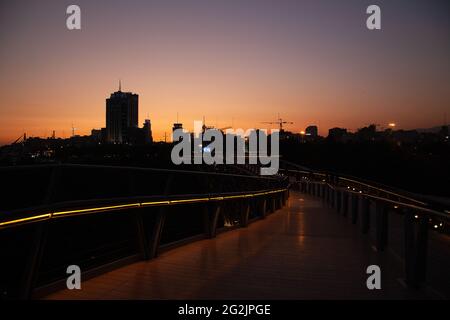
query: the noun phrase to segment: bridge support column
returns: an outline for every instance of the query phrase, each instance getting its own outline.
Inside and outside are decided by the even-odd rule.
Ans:
[[[369,230],[370,224],[370,201],[368,197],[364,197],[362,200],[361,222],[361,230],[363,234],[367,234]]]
[[[376,209],[376,246],[378,251],[384,251],[386,246],[387,246],[388,240],[388,211],[386,206],[381,203],[377,202]]]
[[[426,277],[427,254],[428,240],[428,215],[418,215],[416,220],[413,211],[410,211],[405,214],[404,220],[405,226],[405,272],[407,285],[411,287],[417,288],[425,281]]]
[[[356,224],[357,223],[358,215],[359,201],[359,197],[358,195],[353,193],[351,197],[352,201],[351,210],[351,218],[352,224]]]

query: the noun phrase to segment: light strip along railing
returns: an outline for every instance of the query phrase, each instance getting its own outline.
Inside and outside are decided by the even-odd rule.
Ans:
[[[174,199],[152,201],[148,200],[139,202],[125,203],[114,205],[100,206],[77,209],[68,209],[61,211],[54,211],[25,217],[16,219],[12,219],[0,222],[0,229],[19,225],[47,220],[67,216],[89,214],[115,211],[128,209],[139,208],[178,205],[200,203],[204,202],[221,201],[236,199],[241,199],[257,197],[285,192],[288,190],[284,189],[257,191],[242,193],[234,193],[201,195],[177,196],[170,196],[170,198],[175,197]],[[73,204],[78,206],[83,202],[77,202]],[[31,211],[34,209],[30,208],[25,211]],[[97,201],[105,201],[101,199]]]
[[[288,175],[295,178],[295,184],[299,185],[301,191],[321,198],[338,212],[345,216],[351,211],[351,220],[354,225],[360,220],[361,232],[366,235],[374,226],[375,247],[380,251],[384,251],[388,244],[389,223],[388,214],[393,213],[401,214],[403,220],[404,246],[403,255],[404,253],[405,279],[409,286],[417,288],[426,281],[427,268],[428,242],[430,225],[430,221],[437,221],[441,222],[442,230],[446,230],[450,220],[449,209],[437,209],[429,204],[399,193],[373,186],[365,182],[361,183],[355,179],[343,178],[336,175],[331,175],[302,170],[283,170]],[[371,226],[371,214],[374,214],[375,225]],[[375,213],[371,209],[371,203],[375,204]],[[446,262],[450,258],[444,253]],[[434,230],[438,226],[433,222]]]
[[[403,195],[399,193],[388,190],[363,182],[353,179],[335,175],[336,174],[330,174],[319,172],[308,171],[302,170],[281,169],[281,171],[285,171],[298,173],[303,174],[308,178],[312,176],[317,176],[322,177],[317,179],[317,182],[324,182],[322,183],[329,182],[326,178],[333,177],[337,177],[338,179],[337,183],[333,184],[335,186],[339,186],[341,181],[347,182],[351,184],[355,184],[355,188],[360,189],[357,191],[367,192],[371,191],[370,190],[379,192],[391,195],[397,198],[400,198],[413,203],[424,206],[428,206],[428,204],[422,201]],[[342,186],[346,188],[351,186]]]
[[[427,213],[445,220],[450,221],[450,210],[445,210],[439,211],[430,207],[428,203],[406,196],[399,194],[399,193],[377,187],[364,182],[356,181],[358,180],[342,177],[338,177],[338,184],[329,183],[326,179],[321,178],[314,181],[311,183],[326,184],[333,189],[364,196],[371,199],[391,204],[395,206],[416,210],[420,213],[421,212]],[[312,175],[323,177],[330,177],[327,174],[301,170],[287,170],[285,171],[308,175],[307,180]],[[393,196],[399,200],[394,200],[387,197],[384,197],[379,194],[371,194],[370,189],[378,191],[378,192]],[[340,180],[356,185],[356,187],[352,187],[348,185],[341,185]]]

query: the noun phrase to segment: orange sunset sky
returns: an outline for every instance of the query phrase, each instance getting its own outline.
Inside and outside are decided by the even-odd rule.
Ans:
[[[122,90],[140,94],[139,119],[140,125],[149,114],[155,140],[162,140],[165,131],[169,134],[178,114],[186,129],[192,129],[194,120],[201,120],[204,115],[208,125],[223,127],[233,125],[241,128],[266,127],[260,122],[275,121],[279,113],[282,118],[295,123],[285,129],[298,132],[310,124],[317,124],[322,135],[331,127],[341,126],[352,130],[373,123],[383,126],[395,121],[401,129],[442,126],[446,112],[450,118],[450,46],[449,3],[441,1],[378,1],[382,11],[382,31],[370,31],[365,28],[367,1],[200,1],[76,1],[82,11],[82,31],[68,31],[65,25],[67,1],[0,1],[0,144],[10,143],[25,132],[30,136],[50,136],[54,129],[58,137],[70,137],[72,122],[78,135],[89,134],[91,129],[105,127],[105,99],[118,88],[118,81],[122,78]]]

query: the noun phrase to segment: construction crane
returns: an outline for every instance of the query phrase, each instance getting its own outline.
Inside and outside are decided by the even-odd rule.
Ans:
[[[27,140],[26,133],[25,133],[22,135],[13,142],[12,144],[24,143]]]
[[[279,116],[278,117],[278,121],[274,122],[261,122],[265,124],[269,124],[273,125],[275,124],[279,125],[279,128],[280,132],[284,131],[283,129],[283,125],[288,124],[295,124],[292,122],[287,121],[283,121],[283,119]]]
[[[221,128],[215,128],[214,126],[210,126],[206,125],[205,117],[203,117],[203,122],[202,127],[203,133],[206,130],[211,129],[215,129],[223,132],[224,131],[228,129],[232,129],[232,126],[228,126]]]

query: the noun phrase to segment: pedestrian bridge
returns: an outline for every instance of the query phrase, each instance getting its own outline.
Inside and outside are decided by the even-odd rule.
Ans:
[[[0,240],[2,260],[0,284],[3,298],[70,299],[437,299],[449,297],[450,238],[444,229],[448,226],[448,211],[424,200],[349,178],[285,167],[280,177],[270,178],[226,174],[77,166],[50,167],[50,178],[43,189],[44,203],[35,207],[13,210],[0,218]],[[123,189],[108,199],[95,197],[95,188],[91,185],[84,191],[59,190],[62,185],[67,187],[62,177],[69,175],[75,182],[77,177],[90,177],[92,185],[98,178],[98,173],[104,177],[112,174],[128,181],[126,198]],[[66,290],[67,267],[71,265],[80,265],[82,272],[82,290]],[[377,265],[381,270],[381,290],[368,290],[367,285],[367,267]],[[151,196],[142,195],[151,188],[164,190]],[[103,185],[99,194],[104,195],[109,186]],[[197,193],[183,194],[179,190],[193,190]]]
[[[215,238],[201,240],[161,253],[156,259],[134,263],[82,282],[82,290],[63,290],[47,295],[44,299],[380,299],[410,299],[431,297],[429,292],[407,288],[402,280],[403,271],[395,256],[374,250],[368,236],[364,236],[344,217],[337,215],[335,211],[316,198],[296,192],[291,192],[287,205],[264,219],[256,221],[247,228],[239,228],[219,235]],[[366,284],[367,277],[366,268],[372,264],[380,265],[382,272],[382,290],[368,290]]]

